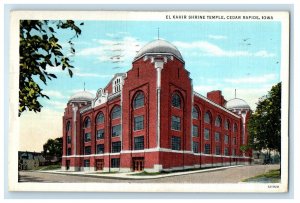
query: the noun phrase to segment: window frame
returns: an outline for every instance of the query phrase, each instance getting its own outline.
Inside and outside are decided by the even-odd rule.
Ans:
[[[181,131],[181,117],[172,115],[171,118],[171,130],[180,131]],[[177,120],[175,119],[179,119],[179,121]]]
[[[138,137],[134,137],[134,150],[144,150],[144,136],[136,136]],[[137,139],[142,139],[140,140]]]
[[[145,103],[145,97],[143,92],[141,91],[139,91],[135,96],[133,100],[133,108],[136,109],[144,107]],[[139,97],[140,96],[142,97]],[[140,102],[137,102],[138,101]]]
[[[84,155],[91,155],[91,146],[85,146],[84,149]],[[87,149],[89,149],[89,152],[87,154]]]
[[[116,142],[112,142],[111,147],[111,153],[120,153],[121,151],[121,144],[122,146],[121,141],[114,141]]]
[[[204,154],[211,154],[211,148],[210,144],[205,144],[204,147]]]
[[[204,128],[204,140],[210,140],[210,129],[206,128]],[[208,132],[208,136],[207,138],[207,133],[205,132]]]
[[[197,125],[193,125],[192,128],[192,137],[198,137],[199,135],[199,126]],[[195,129],[197,129],[197,131],[195,134]]]
[[[104,139],[105,133],[105,132],[104,128],[100,128],[102,129],[97,129],[96,132],[96,140]],[[100,131],[102,131],[102,135],[101,133],[102,136],[98,136]]]
[[[171,102],[171,106],[175,108],[181,109],[182,105],[180,104],[182,103],[181,100],[181,96],[176,92],[172,94]]]
[[[134,116],[134,129],[133,127],[134,131],[136,131],[144,130],[144,115],[137,115],[139,116]],[[142,118],[142,120],[137,122],[137,119],[141,118]],[[137,128],[138,127],[140,128]]]
[[[85,132],[84,135],[84,142],[90,142],[91,140],[91,132]],[[89,137],[86,136],[89,135]],[[88,138],[90,139],[87,139]]]
[[[208,111],[207,111],[204,116],[204,122],[207,124],[211,124],[211,113]]]
[[[171,149],[173,150],[180,151],[181,149],[181,137],[176,136],[172,136],[171,139]]]
[[[111,112],[111,118],[112,120],[117,119],[121,117],[121,106],[119,105],[115,105],[117,106],[114,106]]]
[[[111,137],[117,137],[121,136],[121,132],[122,134],[121,129],[121,124],[117,124],[111,127]],[[114,130],[118,125],[119,127],[119,134],[113,134],[115,133]]]
[[[104,144],[98,144],[96,145],[96,154],[104,154],[105,146]],[[102,153],[99,153],[99,148],[102,147],[103,150]],[[103,146],[103,147],[102,146]]]
[[[197,107],[193,106],[192,113],[192,119],[198,120],[199,118],[199,109],[198,111]],[[195,115],[195,114],[197,114],[196,118]]]
[[[105,122],[104,112],[103,114],[103,112],[99,112],[97,115],[96,119],[96,123],[99,124],[101,124]],[[102,119],[102,121],[100,120],[99,122],[100,115]]]

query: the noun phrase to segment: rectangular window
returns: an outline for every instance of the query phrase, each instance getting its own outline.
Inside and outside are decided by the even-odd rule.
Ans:
[[[111,168],[119,168],[120,166],[120,159],[118,158],[112,158],[111,161]]]
[[[101,130],[97,130],[97,136],[96,134],[97,140],[100,139],[104,139],[104,129],[99,129]]]
[[[198,153],[199,151],[199,143],[197,142],[193,142],[193,151],[194,153]]]
[[[86,146],[84,149],[84,154],[86,155],[90,155],[91,153],[91,147],[90,146]]]
[[[221,153],[221,151],[220,146],[216,146],[215,150],[215,154],[218,155],[222,154]]]
[[[204,153],[207,154],[211,154],[210,145],[211,144],[205,144],[205,149]]]
[[[175,150],[180,150],[181,148],[181,138],[180,137],[172,136],[171,141],[171,146],[172,148],[170,149]]]
[[[228,148],[224,148],[224,155],[226,156],[230,155],[229,154]]]
[[[71,136],[69,134],[67,137],[67,143],[70,144],[71,142]]]
[[[193,126],[193,137],[198,137],[198,126],[194,125]]]
[[[225,135],[224,139],[224,143],[227,144],[228,144],[229,137],[227,136],[229,135]]]
[[[144,148],[144,136],[140,136],[138,137],[134,137],[134,150],[143,150]]]
[[[235,156],[236,156],[236,149],[233,149],[232,151],[232,155]]]
[[[204,138],[205,140],[209,140],[210,138],[210,130],[209,129],[205,129],[204,132]]]
[[[90,167],[90,160],[84,160],[84,167]]]
[[[85,133],[84,136],[84,141],[87,142],[91,141],[91,133]]]
[[[121,132],[121,125],[119,124],[120,125],[112,126],[112,137],[120,136]]]
[[[97,154],[103,154],[104,152],[104,144],[98,144],[97,147]]]
[[[181,128],[181,122],[180,117],[174,116],[172,116],[171,129],[174,130],[180,130]]]
[[[116,141],[118,142],[112,142],[112,153],[117,153],[121,151],[121,141]]]
[[[219,142],[220,138],[220,133],[219,132],[215,132],[215,141],[218,142]]]
[[[135,130],[140,130],[144,129],[144,116],[136,116],[138,117],[134,117],[134,130],[137,131]]]
[[[236,137],[234,137],[233,140],[233,145],[236,145]]]
[[[67,150],[67,154],[68,156],[71,155],[71,148],[68,148]]]

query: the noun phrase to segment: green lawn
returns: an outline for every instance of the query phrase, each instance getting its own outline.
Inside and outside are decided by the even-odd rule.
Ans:
[[[54,170],[61,169],[61,165],[57,164],[58,165],[52,165],[44,166],[40,166],[34,169],[35,170]]]
[[[263,174],[253,177],[243,180],[241,181],[244,182],[253,182],[270,183],[276,183],[280,182],[281,177],[280,173],[280,169],[275,169],[277,170],[271,170],[264,174]]]

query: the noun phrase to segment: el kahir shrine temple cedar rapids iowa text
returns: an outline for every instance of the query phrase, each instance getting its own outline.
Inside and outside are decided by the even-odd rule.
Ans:
[[[193,168],[200,168],[244,164],[251,164],[252,150],[241,151],[240,147],[247,144],[248,137],[247,124],[251,110],[249,106],[244,100],[236,98],[226,101],[219,90],[210,92],[205,97],[193,91],[192,80],[189,76],[189,72],[185,69],[185,63],[179,50],[173,45],[167,41],[158,39],[147,44],[138,52],[132,63],[132,68],[126,73],[117,73],[104,88],[99,88],[95,96],[87,91],[82,91],[75,94],[68,101],[63,118],[63,146],[62,169],[73,171],[118,171],[122,172],[137,171],[157,172],[162,171],[172,171]]]

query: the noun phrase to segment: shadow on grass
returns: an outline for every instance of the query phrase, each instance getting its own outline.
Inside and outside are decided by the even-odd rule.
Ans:
[[[277,170],[271,170],[264,174],[259,175],[257,176],[242,180],[242,182],[259,183],[279,183],[281,179],[280,169],[275,169]]]

